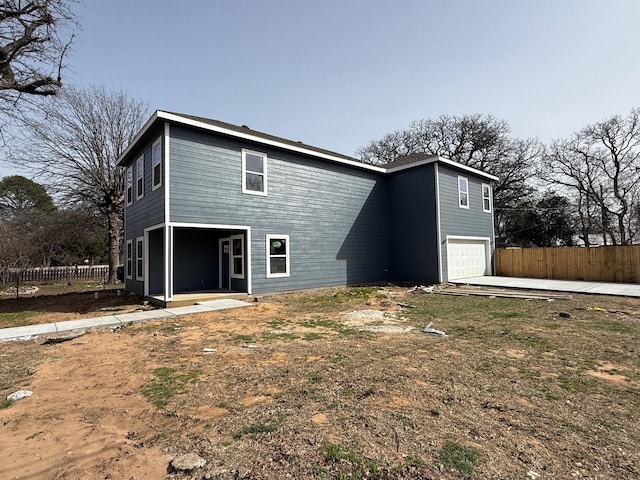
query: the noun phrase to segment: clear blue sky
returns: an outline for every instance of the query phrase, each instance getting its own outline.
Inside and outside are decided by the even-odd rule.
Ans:
[[[82,29],[77,35],[65,80],[78,86],[99,85],[124,90],[131,96],[148,102],[152,110],[160,109],[210,117],[351,155],[362,146],[388,132],[407,127],[410,121],[447,114],[488,113],[509,122],[514,137],[537,137],[544,141],[569,135],[586,125],[640,106],[640,0],[547,0],[525,1],[503,0],[334,0],[312,1],[290,0],[188,0],[179,2],[162,0],[86,0],[76,7]],[[0,164],[0,176],[11,171]]]

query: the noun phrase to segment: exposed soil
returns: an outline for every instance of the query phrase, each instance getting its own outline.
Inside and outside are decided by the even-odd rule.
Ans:
[[[132,312],[141,308],[141,299],[136,295],[129,295],[118,289],[98,290],[79,292],[69,292],[53,294],[42,294],[48,290],[44,289],[30,295],[23,295],[16,299],[8,296],[0,297],[0,328],[6,328],[21,325],[48,323],[90,317],[94,317]]]
[[[34,395],[0,409],[1,479],[45,479],[294,478],[298,479],[361,478],[473,478],[522,479],[581,478],[604,479],[640,478],[640,345],[639,300],[581,295],[572,300],[554,302],[407,294],[405,289],[391,288],[380,291],[373,289],[335,289],[267,297],[250,308],[195,315],[128,326],[118,331],[96,330],[68,342],[48,346],[39,341],[0,344],[0,397],[25,387]],[[208,464],[192,473],[168,472],[170,459],[185,453],[199,454]],[[451,336],[445,337],[420,332],[430,322]],[[401,327],[395,334],[360,330],[374,326]],[[81,310],[80,306],[57,306],[52,311]],[[398,302],[415,306],[401,309]],[[385,311],[382,318],[371,310]]]

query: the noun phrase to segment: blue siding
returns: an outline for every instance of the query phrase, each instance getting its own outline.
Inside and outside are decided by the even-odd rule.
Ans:
[[[387,197],[385,181],[379,173],[362,171],[259,145],[254,145],[172,125],[170,144],[170,222],[251,226],[251,247],[253,292],[263,292],[381,281],[387,280],[389,266]],[[241,151],[243,147],[267,154],[268,196],[242,194]],[[266,238],[268,234],[290,235],[290,277],[266,278]]]
[[[144,236],[144,228],[165,223],[175,225],[168,229],[174,233],[174,270],[168,273],[176,293],[181,291],[218,288],[218,239],[240,234],[245,237],[245,261],[250,248],[252,286],[255,293],[386,281],[439,282],[439,264],[446,282],[447,278],[446,235],[490,238],[493,249],[492,213],[483,212],[481,184],[488,181],[459,169],[436,162],[385,175],[339,164],[281,149],[172,123],[170,128],[168,165],[162,164],[162,187],[152,191],[151,145],[162,133],[162,123],[149,131],[127,158],[127,165],[133,165],[135,187],[135,162],[142,151],[145,158],[145,196],[139,200],[135,198],[125,213],[125,242]],[[267,154],[268,196],[242,194],[242,148]],[[290,277],[266,278],[267,235],[288,235],[290,250]],[[149,236],[150,293],[163,292],[164,232],[162,228]],[[457,184],[458,174],[469,179],[469,209],[459,209]],[[234,290],[246,290],[249,264],[244,264],[245,279],[231,279]],[[127,280],[127,289],[143,294],[143,283],[135,280],[136,256],[132,280]],[[165,219],[165,192],[168,187],[170,209],[169,218]],[[226,225],[225,229],[192,229],[197,226]],[[438,254],[438,211],[440,215],[441,259]],[[169,167],[170,179],[166,178],[165,167]],[[250,246],[246,230],[250,228]]]
[[[157,129],[154,134],[143,145],[141,149],[133,150],[127,160],[127,167],[131,166],[133,170],[133,203],[125,208],[125,249],[127,240],[133,240],[135,250],[136,237],[144,237],[144,228],[159,224],[164,222],[164,162],[162,166],[163,184],[154,191],[152,187],[152,170],[151,145],[160,135]],[[136,162],[140,155],[144,153],[144,195],[141,199],[137,200]],[[133,279],[126,279],[126,289],[142,295],[144,291],[143,282],[136,280],[136,264],[134,251],[133,272]]]
[[[390,209],[390,253],[392,266],[390,278],[395,281],[428,282],[438,282],[438,258],[434,163],[394,173],[388,178]]]
[[[494,248],[494,238],[492,218],[493,213],[483,212],[482,193],[482,183],[490,183],[487,179],[475,176],[470,173],[455,169],[439,163],[438,169],[439,175],[441,242],[442,240],[442,261],[443,281],[447,281],[447,262],[446,235],[478,237],[490,237],[490,246],[492,252]],[[459,208],[458,197],[458,176],[466,177],[469,182],[469,208]]]

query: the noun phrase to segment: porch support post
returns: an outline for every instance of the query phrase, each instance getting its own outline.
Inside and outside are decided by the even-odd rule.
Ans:
[[[247,266],[246,269],[246,288],[248,294],[252,294],[252,270],[251,247],[251,227],[247,227],[246,232],[246,247],[245,249],[247,258],[246,259]]]
[[[167,302],[172,301],[173,293],[173,240],[174,242],[173,233],[173,227],[170,225],[166,225],[164,229],[164,243],[165,247],[164,256],[164,301]]]

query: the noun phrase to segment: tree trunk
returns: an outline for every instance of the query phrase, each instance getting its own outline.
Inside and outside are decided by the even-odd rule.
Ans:
[[[117,279],[117,267],[122,264],[122,238],[123,220],[121,216],[118,212],[111,212],[107,215],[108,225],[109,247],[109,268],[108,283],[114,283]]]
[[[620,202],[623,203],[623,207],[622,213],[617,213],[617,219],[618,227],[620,238],[620,245],[627,245],[630,243],[627,237],[627,233],[625,225],[625,221],[627,214],[627,208],[624,204],[625,202]]]

